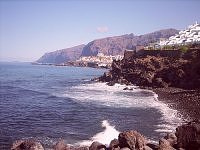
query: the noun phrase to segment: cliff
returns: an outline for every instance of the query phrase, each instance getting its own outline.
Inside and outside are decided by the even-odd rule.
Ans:
[[[160,38],[169,38],[169,37],[178,33],[178,30],[172,29],[164,29],[166,30],[162,30],[151,33],[138,36],[137,36],[133,34],[128,34],[120,36],[111,37],[95,40],[89,43],[84,47],[81,55],[84,56],[95,56],[99,53],[102,53],[106,55],[123,55],[125,49],[135,49],[136,46],[146,46],[150,43],[156,42],[159,41]]]
[[[115,83],[130,84],[134,84],[143,87],[151,87],[155,88],[160,87],[174,87],[188,89],[200,89],[200,49],[196,49],[192,50],[188,50],[188,52],[184,53],[178,58],[172,57],[152,56],[146,55],[143,57],[136,57],[134,56],[126,58],[126,57],[121,61],[114,61],[112,65],[112,69],[107,73],[106,73],[101,77],[99,79],[100,81],[109,82],[110,85],[113,85]]]
[[[44,54],[44,55],[35,62],[39,63],[43,63],[56,64],[64,63],[68,61],[72,61],[77,59],[81,57],[80,56],[82,52],[82,50],[85,45],[80,45],[73,47],[60,50],[59,50],[52,52]]]

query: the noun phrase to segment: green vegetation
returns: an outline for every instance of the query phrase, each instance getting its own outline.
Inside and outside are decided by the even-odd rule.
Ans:
[[[184,53],[186,53],[189,49],[190,47],[186,45],[182,45],[179,47],[180,48],[178,49]]]

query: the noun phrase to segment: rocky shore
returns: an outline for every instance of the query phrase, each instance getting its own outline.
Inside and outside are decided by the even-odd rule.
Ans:
[[[194,50],[189,50],[188,52],[184,53],[178,58],[172,57],[163,57],[158,55],[156,56],[148,56],[150,55],[141,56],[133,55],[128,57],[124,56],[124,59],[120,61],[113,61],[111,70],[96,80],[104,82],[109,82],[108,85],[111,85],[116,83],[127,84],[133,84],[141,87],[154,88],[160,88],[173,87],[185,89],[200,89],[200,49],[196,49]]]
[[[132,55],[127,57],[125,56],[123,60],[119,61],[114,61],[112,65],[112,69],[106,73],[102,76],[96,79],[97,81],[106,82],[111,86],[117,83],[129,85],[133,84],[141,87],[142,88],[147,88],[152,90],[158,94],[158,99],[165,102],[169,104],[170,107],[174,108],[183,114],[184,118],[199,119],[200,113],[200,53],[200,49],[192,49],[185,53],[183,53],[178,57],[173,57],[151,56],[146,55],[144,56],[140,56]]]
[[[138,132],[134,130],[126,131],[119,133],[118,138],[119,139],[114,139],[110,141],[110,145],[105,145],[96,141],[92,143],[89,147],[87,146],[77,146],[79,147],[72,146],[67,144],[62,140],[57,143],[51,148],[49,149],[54,150],[199,150],[200,148],[200,121],[196,120],[183,125],[176,128],[176,132],[174,133],[169,133],[164,137],[160,139],[158,144],[153,143],[149,143],[145,137]],[[40,142],[32,140],[21,140],[14,142],[12,147],[11,150],[43,150],[45,149]]]
[[[184,119],[191,120],[196,119],[200,119],[200,90],[198,89],[188,90],[177,88],[169,87],[167,88],[156,88],[152,90],[156,93],[157,93],[159,101],[162,101],[166,103],[172,108],[176,110],[182,115]]]

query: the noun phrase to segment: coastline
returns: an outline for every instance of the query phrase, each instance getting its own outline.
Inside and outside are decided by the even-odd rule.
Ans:
[[[161,101],[163,101],[168,104],[168,106],[178,111],[183,117],[183,119],[189,120],[200,119],[200,90],[188,90],[177,88],[167,87],[169,88],[158,88],[152,89],[158,96],[158,100]]]

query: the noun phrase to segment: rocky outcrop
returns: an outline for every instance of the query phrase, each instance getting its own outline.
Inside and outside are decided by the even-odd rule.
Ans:
[[[96,141],[97,142],[93,142],[89,148],[89,150],[106,150],[106,146],[101,143],[100,143]]]
[[[32,140],[20,140],[15,142],[14,142],[12,147],[11,150],[44,150],[44,149],[40,142],[39,142]]]
[[[176,129],[176,133],[175,133],[177,137],[177,146],[185,149],[197,150],[197,149],[199,150],[200,148],[200,121],[194,121],[196,122],[191,122],[185,125],[180,126]]]
[[[200,52],[200,48],[195,50],[191,50],[183,54],[180,58],[176,58],[156,56],[135,57],[131,57],[127,59],[124,59],[120,61],[113,61],[112,65],[112,69],[99,78],[99,81],[107,82],[111,82],[110,86],[115,83],[128,84],[134,84],[143,87],[168,87],[189,88],[193,89],[200,88]]]
[[[62,139],[61,141],[60,141],[57,143],[56,144],[54,147],[54,150],[70,150],[70,146],[66,145]]]
[[[145,145],[146,145],[147,142],[146,141],[144,137],[139,133],[137,131],[131,130],[132,131],[127,131],[120,133],[118,139],[120,148],[128,147],[131,150],[143,150]]]

